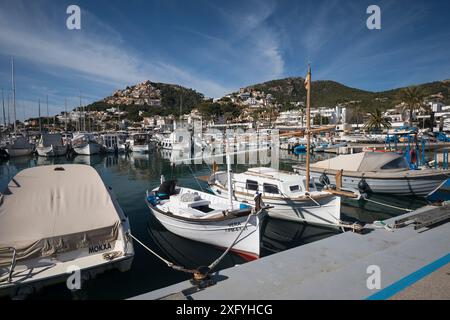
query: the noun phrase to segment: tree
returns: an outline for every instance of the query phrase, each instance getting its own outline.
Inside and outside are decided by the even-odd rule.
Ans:
[[[387,118],[383,116],[382,111],[379,109],[374,110],[376,111],[369,112],[370,117],[369,118],[367,122],[365,123],[364,128],[370,132],[371,131],[379,132],[384,128],[389,129],[391,126],[391,124]]]
[[[412,127],[413,117],[413,113],[416,108],[421,108],[422,105],[423,107],[423,103],[425,96],[421,89],[418,87],[408,87],[400,92],[399,97],[401,101],[405,104],[403,111],[408,111],[409,113],[409,126]]]

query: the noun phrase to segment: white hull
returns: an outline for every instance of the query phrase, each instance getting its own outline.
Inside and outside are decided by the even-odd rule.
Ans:
[[[227,248],[232,244],[245,224],[248,216],[236,217],[231,219],[216,221],[189,221],[177,218],[172,216],[170,217],[162,213],[157,209],[149,205],[151,212],[166,229],[175,234],[188,239],[213,245],[222,248]],[[260,220],[263,214],[257,215],[252,214],[246,228],[241,235],[238,241],[233,247],[231,251],[238,253],[248,259],[255,259],[259,257],[260,253]]]
[[[36,150],[39,156],[48,157],[52,157],[65,155],[67,151],[67,146],[51,146],[49,147],[37,147]]]
[[[130,148],[132,152],[143,153],[148,153],[150,149],[150,147],[147,143],[146,145],[132,145],[131,148]]]
[[[76,153],[80,155],[91,155],[100,153],[101,149],[101,145],[97,143],[93,142],[88,142],[90,143],[85,144],[82,146],[76,147],[74,146],[73,148]]]
[[[374,178],[364,177],[365,180],[373,193],[378,193],[395,195],[406,196],[426,196],[442,186],[445,182],[445,180],[439,179],[434,179],[425,177],[415,178],[402,178],[397,179],[393,178],[389,179],[383,178],[378,179]],[[342,175],[342,187],[358,189],[358,185],[361,180],[361,177],[355,177]],[[311,175],[317,182],[322,174],[322,172],[315,172],[311,171]],[[335,176],[330,173],[326,173],[329,179],[331,184],[336,184]],[[305,174],[304,170],[295,170],[301,174]]]
[[[265,205],[274,206],[268,210],[268,215],[273,218],[297,222],[302,222],[316,225],[331,226],[336,226],[340,221],[340,213],[341,201],[340,197],[328,195],[321,199],[315,199],[315,202],[311,200],[307,200],[273,199],[269,199],[263,196],[262,199]],[[220,194],[217,186],[210,186],[213,193],[222,197],[227,198],[228,194],[226,189],[220,189]],[[253,201],[253,195],[234,194],[237,201]]]
[[[6,148],[6,150],[10,157],[18,157],[31,155],[33,151],[33,148]]]

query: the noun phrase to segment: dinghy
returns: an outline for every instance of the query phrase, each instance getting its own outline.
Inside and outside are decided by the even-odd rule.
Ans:
[[[128,219],[120,207],[111,189],[105,186],[95,169],[88,165],[73,165],[43,166],[26,169],[18,173],[0,195],[0,294],[13,296],[31,294],[42,287],[59,282],[66,282],[74,266],[81,271],[81,279],[87,279],[108,269],[114,268],[124,271],[129,270],[134,254],[133,244],[128,235],[130,228]]]

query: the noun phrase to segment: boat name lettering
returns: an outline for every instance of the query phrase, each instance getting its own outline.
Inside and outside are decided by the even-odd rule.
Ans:
[[[241,226],[241,222],[232,222],[234,223],[229,223],[228,226],[229,228],[225,231],[228,232],[235,232],[240,231],[243,227]],[[247,226],[246,225],[244,230],[247,230]]]
[[[111,244],[109,243],[105,243],[101,244],[92,246],[89,247],[89,254],[90,254],[112,249],[111,248]]]

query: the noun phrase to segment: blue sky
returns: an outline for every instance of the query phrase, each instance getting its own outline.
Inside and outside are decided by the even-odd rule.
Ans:
[[[402,0],[376,1],[332,0],[328,1],[212,0],[148,0],[42,1],[0,0],[0,87],[10,91],[10,57],[15,56],[18,118],[22,119],[37,115],[37,101],[49,95],[51,114],[64,110],[64,98],[68,99],[69,109],[78,104],[81,91],[83,103],[92,102],[111,94],[114,90],[146,80],[181,84],[195,89],[211,97],[218,97],[248,85],[277,78],[305,75],[308,61],[312,63],[313,79],[330,79],[354,87],[375,91],[450,78],[450,28],[447,21],[450,10],[450,1],[424,1]],[[67,30],[65,22],[67,18],[66,9],[71,3],[81,6],[81,30]],[[368,30],[366,26],[366,9],[372,3],[381,7],[381,30]]]

